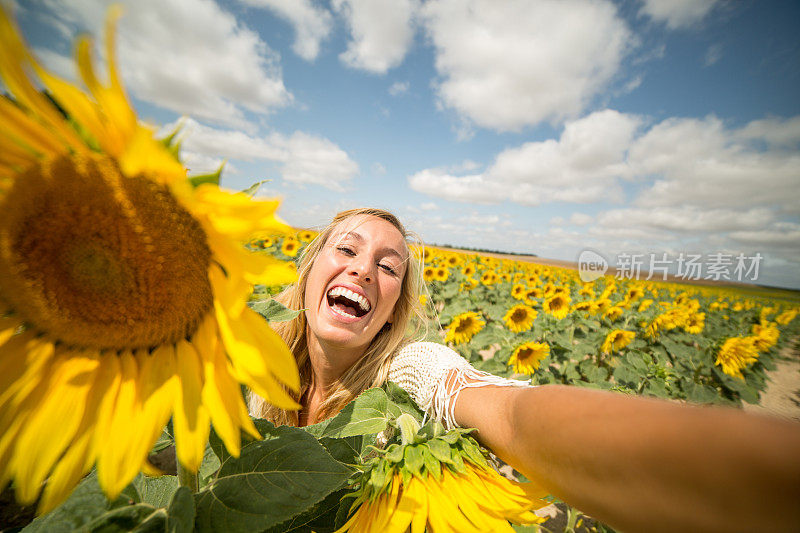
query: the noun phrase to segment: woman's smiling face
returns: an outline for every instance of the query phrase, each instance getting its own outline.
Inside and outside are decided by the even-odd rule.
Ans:
[[[345,220],[334,230],[314,261],[307,279],[304,304],[309,331],[309,341],[341,349],[365,349],[385,324],[391,322],[395,306],[400,295],[408,259],[408,247],[401,232],[388,221],[369,215],[358,215]]]

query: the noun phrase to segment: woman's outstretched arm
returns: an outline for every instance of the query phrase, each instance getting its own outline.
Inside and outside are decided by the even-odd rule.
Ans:
[[[489,387],[463,389],[455,406],[455,416],[460,426],[478,428],[477,438],[502,459],[531,479],[536,479],[558,497],[598,519],[626,532],[723,531],[797,531],[800,526],[800,424],[746,413],[730,408],[699,407],[574,387],[550,385],[533,388]]]

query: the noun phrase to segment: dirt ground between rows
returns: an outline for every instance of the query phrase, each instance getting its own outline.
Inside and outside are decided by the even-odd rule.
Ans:
[[[758,405],[745,404],[745,411],[772,415],[800,422],[800,339],[795,338],[792,344],[783,348],[779,354],[779,359],[776,369],[768,373],[770,379],[766,389],[762,394]]]

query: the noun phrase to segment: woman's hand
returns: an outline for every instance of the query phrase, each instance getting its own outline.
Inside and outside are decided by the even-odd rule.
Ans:
[[[503,460],[531,479],[536,479],[557,496],[594,517],[624,531],[797,531],[800,523],[800,424],[746,413],[730,408],[699,407],[574,387],[549,385],[533,388],[489,387],[464,389],[455,405],[455,416],[460,426],[478,428],[477,438]]]

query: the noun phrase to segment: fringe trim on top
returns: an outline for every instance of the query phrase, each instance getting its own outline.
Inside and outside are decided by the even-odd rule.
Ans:
[[[529,381],[512,380],[493,375],[476,369],[465,359],[447,346],[431,342],[417,342],[406,345],[394,355],[387,380],[395,382],[407,392],[428,417],[440,422],[448,429],[459,427],[455,420],[455,404],[460,394],[464,389],[488,386],[509,386],[520,387],[531,386]]]

